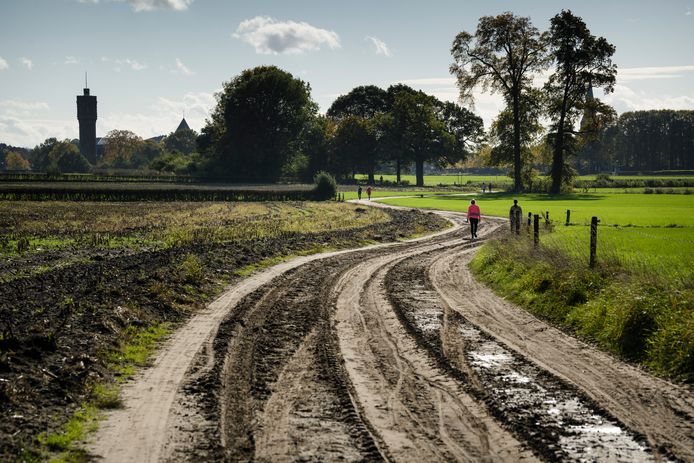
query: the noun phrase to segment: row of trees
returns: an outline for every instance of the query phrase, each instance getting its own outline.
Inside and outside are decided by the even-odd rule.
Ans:
[[[398,182],[401,169],[411,164],[416,165],[417,185],[423,185],[423,167],[425,162],[452,163],[464,158],[484,136],[482,119],[468,110],[450,102],[442,102],[432,96],[403,85],[392,86],[385,90],[375,86],[361,86],[337,98],[324,116],[317,115],[317,107],[311,99],[309,84],[274,66],[265,66],[248,70],[226,84],[218,97],[218,103],[198,141],[201,153],[215,171],[242,179],[273,181],[283,175],[296,175],[309,178],[317,171],[328,171],[340,178],[350,177],[359,172],[367,174],[373,183],[376,166],[391,160],[397,165]]]
[[[15,151],[8,150],[5,156],[4,169],[18,171],[31,169],[36,171],[53,172],[89,172],[95,168],[104,169],[153,170],[165,172],[184,174],[197,172],[201,158],[195,153],[198,134],[194,130],[185,129],[174,132],[160,140],[145,140],[130,131],[124,130],[113,130],[106,135],[102,153],[96,165],[92,166],[80,152],[78,140],[60,140],[49,138],[31,150]]]
[[[593,115],[589,120],[599,121],[604,119],[603,114],[614,113],[598,101],[586,97],[589,88],[596,87],[612,92],[616,76],[616,66],[610,61],[615,49],[605,38],[592,36],[584,21],[566,9],[550,20],[550,30],[541,33],[527,17],[519,17],[509,12],[496,16],[481,17],[474,33],[462,32],[455,38],[451,51],[454,61],[449,71],[457,78],[461,100],[473,101],[473,90],[477,88],[499,93],[504,97],[507,107],[495,121],[492,134],[498,150],[492,158],[501,161],[511,157],[515,190],[522,190],[524,161],[535,139],[542,131],[541,118],[546,117],[552,122],[545,135],[545,143],[551,147],[551,192],[558,193],[564,181],[571,175],[569,159],[584,144],[600,132],[594,127],[585,124],[582,129],[576,129],[579,116],[587,112]],[[534,87],[535,78],[550,68],[552,72],[542,89]]]

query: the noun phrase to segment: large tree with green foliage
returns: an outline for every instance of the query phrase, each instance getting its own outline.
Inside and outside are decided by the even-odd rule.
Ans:
[[[480,19],[475,33],[463,32],[459,33],[453,42],[451,51],[454,61],[450,68],[451,73],[456,76],[462,101],[473,101],[472,90],[480,85],[484,91],[498,92],[502,94],[511,110],[513,129],[513,146],[514,184],[516,190],[522,190],[521,123],[523,118],[521,103],[523,93],[531,86],[533,75],[546,68],[546,60],[545,45],[539,32],[532,24],[529,18],[516,16],[509,12],[494,16],[485,16]]]
[[[176,151],[180,153],[188,155],[195,151],[197,147],[196,142],[198,135],[194,130],[188,129],[182,129],[171,133],[163,140],[163,144],[166,150],[170,152]]]
[[[581,109],[585,107],[587,91],[590,86],[603,88],[607,92],[613,91],[617,69],[611,60],[616,48],[604,38],[593,36],[582,19],[572,14],[570,10],[564,10],[550,20],[550,28],[547,38],[549,54],[555,66],[554,71],[545,86],[548,102],[549,114],[552,120],[552,127],[549,135],[553,150],[551,174],[552,182],[550,190],[553,194],[560,192],[566,166],[567,154],[573,152],[572,148],[578,146],[574,138],[574,128]]]
[[[357,116],[368,119],[371,119],[379,113],[384,113],[390,110],[391,103],[391,99],[387,91],[373,85],[356,87],[346,94],[338,97],[332,104],[326,113],[328,117],[338,120],[348,116]]]
[[[353,115],[349,115],[344,117],[337,125],[334,135],[331,140],[331,150],[335,157],[343,161],[343,163],[349,170],[352,175],[358,172],[365,172],[368,176],[369,182],[373,183],[377,154],[379,149],[377,136],[373,122],[369,119]]]
[[[79,149],[75,144],[70,143],[65,145],[61,153],[56,159],[55,166],[60,172],[64,173],[68,172],[77,173],[82,173],[90,171],[91,166],[87,159],[80,153]]]
[[[283,167],[291,157],[300,152],[302,135],[307,125],[315,115],[317,107],[310,97],[310,88],[307,83],[274,66],[261,66],[245,71],[225,84],[223,89],[217,96],[217,105],[198,139],[199,148],[210,160],[216,171],[239,179],[260,180],[275,180],[281,175]]]
[[[145,147],[145,141],[140,137],[131,131],[127,130],[120,130],[116,129],[109,132],[106,136],[107,142],[103,156],[99,161],[99,165],[105,167],[126,168],[135,168],[141,165],[139,156],[143,151]]]

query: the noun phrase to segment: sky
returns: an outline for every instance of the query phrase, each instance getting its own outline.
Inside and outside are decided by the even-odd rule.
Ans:
[[[474,32],[480,17],[510,11],[529,18],[541,30],[547,29],[550,18],[564,8],[583,18],[594,35],[603,36],[617,47],[613,60],[619,68],[615,92],[606,96],[598,89],[595,94],[619,112],[647,109],[694,109],[694,0],[508,1],[431,0],[427,1],[359,0],[0,0],[0,142],[30,148],[49,137],[77,139],[76,97],[83,89],[86,71],[91,94],[98,98],[97,137],[115,129],[128,129],[145,138],[173,132],[184,115],[192,129],[200,131],[215,102],[214,93],[242,70],[260,65],[275,65],[310,83],[312,96],[324,113],[335,98],[357,86],[373,84],[386,88],[393,83],[403,82],[445,100],[457,101],[458,91],[449,71],[451,42],[459,31]],[[483,118],[487,127],[503,105],[499,96],[476,92],[474,111]]]

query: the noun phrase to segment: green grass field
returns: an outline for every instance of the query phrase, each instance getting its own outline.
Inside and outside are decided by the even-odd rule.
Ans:
[[[606,193],[580,193],[552,196],[541,194],[515,194],[505,193],[481,194],[474,196],[484,215],[488,215],[506,217],[513,200],[517,197],[526,217],[528,212],[538,213],[549,211],[550,218],[560,223],[565,221],[566,209],[571,210],[571,223],[589,223],[592,216],[597,216],[603,225],[612,225],[665,226],[672,225],[685,226],[694,228],[694,195],[661,195]],[[439,194],[416,198],[388,199],[385,203],[402,206],[459,211],[467,211],[471,196],[454,196]]]
[[[639,268],[645,272],[651,270],[676,276],[692,275],[694,259],[694,195],[649,195],[645,194],[593,193],[552,196],[537,194],[519,194],[496,193],[475,196],[483,215],[506,217],[513,199],[517,198],[523,210],[525,222],[528,212],[535,214],[548,213],[555,225],[553,234],[546,233],[542,227],[541,240],[554,247],[561,248],[584,261],[588,259],[589,225],[592,216],[599,217],[599,255],[619,260],[630,267]],[[471,197],[458,196],[432,195],[421,198],[399,198],[384,200],[385,203],[401,206],[458,211],[466,211]],[[571,211],[570,221],[573,226],[564,226],[567,209]]]
[[[494,190],[507,188],[513,184],[513,180],[509,177],[505,175],[425,175],[424,180],[424,185],[429,187],[441,185],[448,186],[474,184],[480,184],[484,182],[488,184],[491,182]],[[681,176],[614,176],[613,179],[618,180],[649,180],[653,179],[664,180],[691,179],[693,177]],[[401,180],[409,182],[409,185],[416,185],[416,179],[414,175],[402,175]],[[584,176],[579,176],[574,180],[595,180],[597,175],[586,175]],[[384,180],[394,182],[396,179],[396,175],[382,175]],[[367,175],[358,175],[357,179],[364,182],[367,178]],[[377,184],[381,174],[376,174]]]

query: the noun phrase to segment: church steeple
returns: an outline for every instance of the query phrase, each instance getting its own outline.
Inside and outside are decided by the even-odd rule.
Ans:
[[[185,119],[185,117],[184,116],[180,123],[175,132],[178,132],[182,130],[191,130]]]

